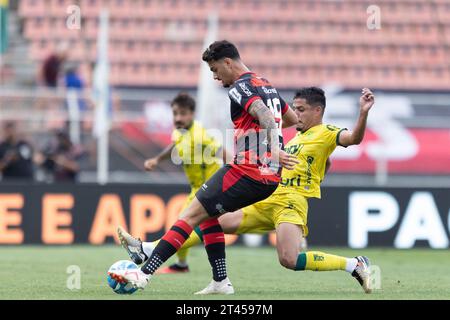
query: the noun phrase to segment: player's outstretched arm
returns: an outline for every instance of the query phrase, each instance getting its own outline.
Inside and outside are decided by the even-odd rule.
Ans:
[[[339,136],[339,144],[345,146],[355,145],[361,143],[364,137],[369,110],[371,109],[375,101],[374,96],[370,89],[365,88],[362,90],[362,94],[359,101],[360,105],[360,111],[358,119],[353,131],[349,132],[343,130]]]
[[[159,163],[161,161],[169,158],[175,145],[173,142],[172,144],[168,145],[162,152],[155,157],[149,159],[145,161],[144,166],[146,171],[150,171],[154,170]]]

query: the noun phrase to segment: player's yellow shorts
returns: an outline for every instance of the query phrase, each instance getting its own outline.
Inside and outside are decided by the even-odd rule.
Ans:
[[[266,233],[275,230],[278,225],[282,223],[289,223],[299,225],[302,229],[304,238],[308,235],[307,221],[308,205],[307,198],[297,193],[287,193],[279,194],[275,193],[266,199],[242,209],[243,213],[243,219],[237,231],[237,234],[251,233]]]

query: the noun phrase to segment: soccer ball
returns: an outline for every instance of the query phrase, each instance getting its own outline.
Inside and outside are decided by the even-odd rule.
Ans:
[[[115,280],[111,278],[110,273],[114,271],[125,271],[125,274],[129,272],[133,272],[138,270],[138,266],[131,261],[125,260],[121,260],[116,262],[109,268],[108,273],[107,281],[109,286],[112,288],[115,293],[120,294],[131,294],[138,290],[133,287],[131,283],[120,283]]]

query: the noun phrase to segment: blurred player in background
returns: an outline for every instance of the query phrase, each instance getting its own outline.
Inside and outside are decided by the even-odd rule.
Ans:
[[[215,157],[220,154],[220,150],[223,150],[223,158],[226,157],[225,150],[221,148],[221,143],[208,134],[200,122],[194,120],[196,105],[195,99],[186,93],[180,93],[172,100],[171,105],[173,116],[173,120],[175,128],[172,134],[172,143],[169,145],[157,156],[147,160],[144,165],[147,171],[153,171],[158,165],[162,161],[170,158],[175,148],[183,164],[183,168],[191,188],[191,191],[180,213],[184,211],[194,198],[196,193],[203,184],[221,167],[222,159]],[[159,241],[143,244],[143,250],[127,243],[122,235],[126,232],[119,226],[119,238],[122,244],[136,263],[140,264],[149,257],[143,253],[156,246]],[[188,272],[189,268],[187,262],[188,248],[177,251],[178,261],[166,268],[158,270],[158,273],[169,273]]]
[[[234,161],[218,170],[198,191],[188,207],[173,226],[162,238],[147,261],[138,272],[131,274],[112,273],[111,277],[120,282],[129,282],[138,288],[144,288],[152,275],[160,266],[179,250],[196,226],[200,225],[206,250],[213,274],[213,279],[207,287],[196,294],[220,293],[233,294],[234,290],[226,271],[224,234],[217,218],[227,212],[232,212],[267,198],[274,192],[280,182],[281,168],[292,169],[297,162],[296,158],[283,151],[282,122],[291,125],[297,124],[297,116],[281,98],[275,88],[266,80],[251,72],[242,61],[236,46],[225,40],[213,42],[203,54],[202,59],[209,65],[215,80],[221,81],[224,87],[230,87],[229,96],[231,103],[231,117],[234,124],[236,153]]]
[[[68,132],[65,129],[55,130],[53,139],[48,144],[41,152],[37,152],[34,158],[35,163],[43,169],[45,177],[44,181],[49,182],[68,182],[72,183],[77,182],[79,171],[80,173],[80,161],[85,153],[82,147],[73,143]]]
[[[2,181],[14,181],[23,180],[32,181],[34,178],[34,168],[33,159],[34,151],[32,145],[20,137],[22,136],[18,132],[16,123],[12,121],[6,121],[3,126],[3,141],[0,142],[0,172],[2,176]]]
[[[300,247],[302,238],[308,235],[307,221],[308,205],[308,197],[321,198],[320,185],[330,166],[329,157],[338,145],[345,147],[358,144],[363,140],[368,113],[374,102],[374,97],[370,89],[364,88],[359,102],[360,106],[360,114],[357,122],[352,132],[322,123],[326,102],[325,94],[322,89],[313,87],[299,89],[294,98],[293,107],[299,120],[297,126],[298,133],[286,146],[285,150],[298,158],[299,162],[293,170],[283,170],[280,186],[270,197],[262,201],[239,210],[222,215],[219,219],[220,224],[226,234],[236,234],[253,233],[264,234],[275,230],[277,237],[277,250],[280,264],[289,269],[297,271],[303,270],[324,271],[343,270],[348,272],[356,278],[366,293],[371,293],[369,268],[370,263],[368,258],[363,256],[348,258],[315,251],[301,252]],[[202,235],[200,229],[195,229],[182,248],[190,247],[200,242]],[[144,242],[145,254],[151,255],[152,246]],[[126,233],[125,238],[131,243],[135,243],[136,239]]]

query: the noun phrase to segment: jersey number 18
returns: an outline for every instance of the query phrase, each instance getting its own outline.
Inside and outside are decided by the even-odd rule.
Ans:
[[[272,98],[274,99],[268,99],[267,101],[267,105],[274,116],[277,126],[279,135],[282,136],[282,123],[281,104],[280,99],[276,98]]]

